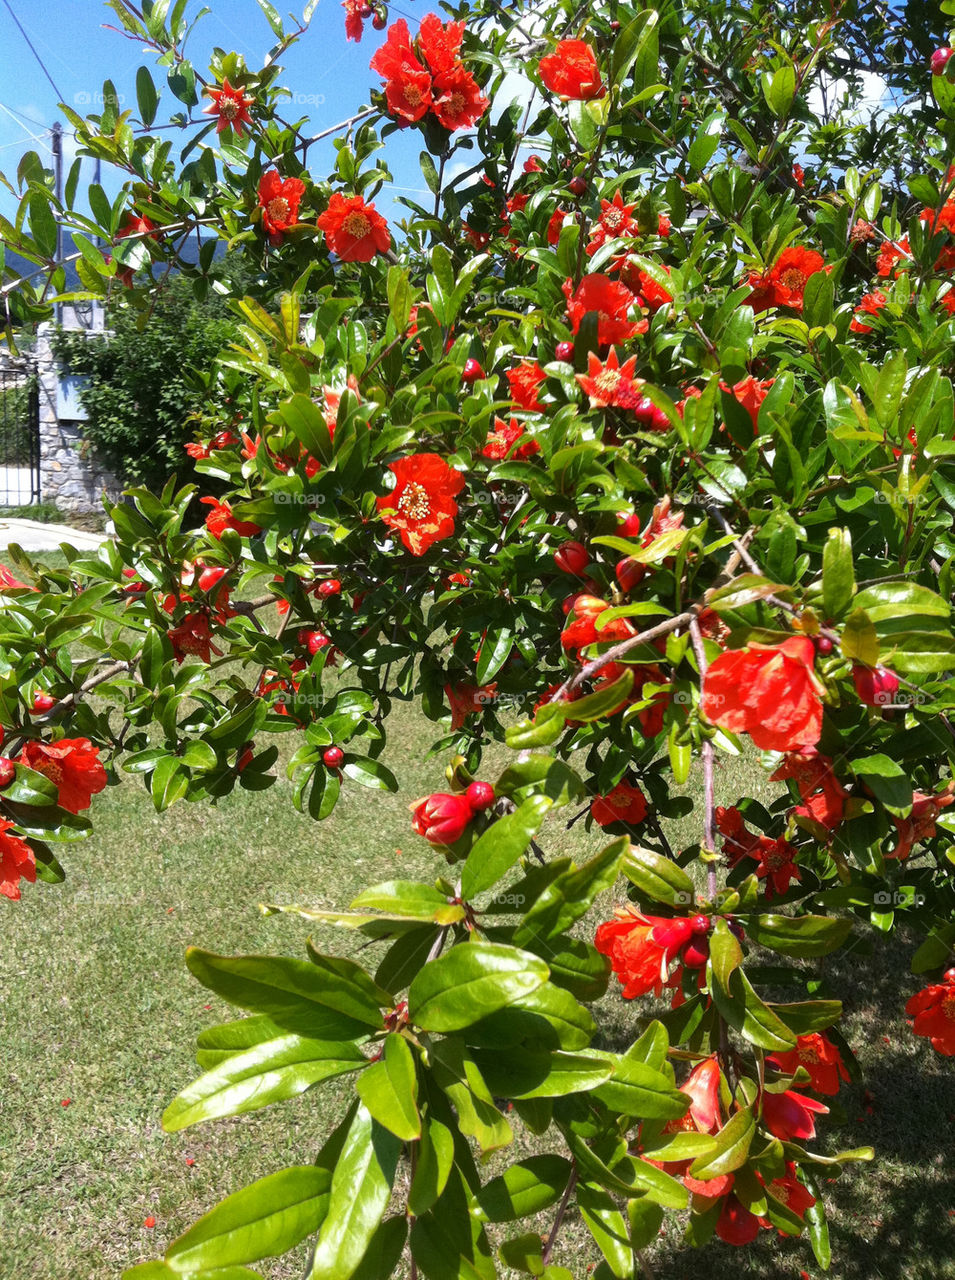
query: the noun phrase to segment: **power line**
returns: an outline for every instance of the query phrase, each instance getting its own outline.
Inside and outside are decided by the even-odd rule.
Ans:
[[[0,103],[0,109],[10,115],[16,125],[26,133],[31,140],[42,146],[48,151],[52,151],[48,140],[50,130],[44,126],[45,131],[45,135],[37,135],[31,132],[25,125],[15,118],[14,113],[2,103]]]
[[[44,73],[57,95],[57,101],[62,102],[66,99],[57,86],[46,66],[12,8],[8,0],[3,0],[4,5],[19,30]]]
[[[10,107],[6,104],[0,102],[0,107],[10,113],[18,117],[43,129],[48,130],[49,126],[43,121],[38,120],[16,109]]]

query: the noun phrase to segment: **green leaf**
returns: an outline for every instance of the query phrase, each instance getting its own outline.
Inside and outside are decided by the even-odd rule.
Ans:
[[[3,800],[15,803],[38,807],[56,806],[58,797],[58,787],[43,774],[33,770],[17,762],[14,780],[7,785],[3,792]]]
[[[571,1162],[555,1154],[546,1154],[530,1157],[511,1166],[501,1175],[492,1179],[476,1193],[476,1215],[479,1221],[497,1223],[512,1222],[542,1211],[559,1200],[567,1185],[573,1169]]]
[[[393,792],[398,791],[398,782],[391,770],[379,761],[371,758],[353,758],[345,761],[342,770],[345,776],[361,785],[371,789]]]
[[[792,916],[765,914],[741,918],[747,937],[752,941],[782,954],[798,958],[827,955],[842,946],[852,930],[852,919],[816,915]]]
[[[633,846],[624,858],[621,868],[622,872],[634,884],[641,895],[670,906],[691,907],[695,901],[695,889],[692,881],[685,871],[670,859],[645,848]]]
[[[50,202],[50,196],[44,191],[32,190],[27,199],[30,230],[36,243],[37,252],[43,257],[52,259],[56,251],[57,241],[57,223]]]
[[[518,1099],[563,1097],[569,1094],[589,1091],[608,1079],[614,1067],[608,1056],[592,1051],[570,1052],[559,1050],[551,1052],[537,1052],[522,1045],[515,1053],[507,1050],[474,1051],[473,1055],[492,1094]]]
[[[686,1114],[690,1101],[689,1097],[676,1089],[671,1080],[660,1071],[627,1054],[615,1058],[614,1073],[610,1081],[596,1090],[594,1096],[611,1109],[626,1115],[649,1119],[677,1119]]]
[[[863,781],[871,792],[890,812],[903,817],[911,812],[913,797],[913,789],[908,773],[901,765],[881,752],[849,761],[854,774]]]
[[[948,619],[951,611],[950,605],[935,592],[914,582],[887,581],[860,591],[855,598],[856,609],[865,611],[872,623],[877,625],[881,622],[901,618],[910,620],[917,616]]]
[[[261,956],[225,957],[189,947],[186,954],[187,966],[202,984],[235,1006],[267,1015],[289,1029],[305,1033],[314,1039],[342,1040],[364,1035],[382,1025],[381,1011],[371,998],[354,983],[330,971],[323,973],[311,964],[289,958]]]
[[[412,293],[407,269],[394,265],[389,268],[387,279],[387,296],[391,316],[398,334],[403,336],[408,329],[412,304]]]
[[[633,1257],[627,1224],[611,1195],[601,1187],[590,1182],[581,1182],[576,1189],[577,1201],[581,1216],[598,1246],[613,1274],[619,1280],[631,1280],[633,1273]]]
[[[716,1149],[710,1154],[696,1159],[690,1166],[690,1176],[705,1181],[730,1173],[742,1167],[746,1162],[756,1129],[754,1116],[751,1110],[744,1109],[737,1112],[716,1135]]]
[[[703,122],[687,153],[687,161],[690,167],[701,172],[709,163],[719,145],[722,131],[726,117],[725,112],[717,110],[711,113]]]
[[[880,648],[877,632],[868,614],[863,609],[857,608],[849,615],[843,628],[840,640],[840,646],[843,653],[849,659],[873,666],[878,664]]]
[[[164,1262],[154,1261],[138,1265],[123,1271],[122,1280],[181,1280],[181,1273],[175,1270]],[[189,1273],[189,1280],[263,1280],[258,1273],[244,1267],[227,1267]]]
[[[451,903],[447,896],[431,886],[412,881],[391,881],[373,886],[359,894],[350,904],[350,909],[369,908],[388,913],[390,916],[448,925],[464,918],[465,912],[464,907]]]
[[[365,1107],[359,1103],[335,1161],[327,1212],[306,1280],[345,1280],[353,1274],[364,1256],[376,1232],[391,1195],[400,1149],[400,1141],[375,1121]]]
[[[159,96],[150,73],[146,67],[141,67],[137,70],[136,81],[137,101],[142,122],[147,129],[151,126],[154,121],[159,100]]]
[[[471,901],[479,894],[495,885],[523,854],[540,827],[546,814],[552,807],[552,801],[545,796],[533,796],[524,801],[516,811],[494,822],[476,841],[462,869],[461,894],[466,901]]]
[[[457,945],[426,965],[414,979],[408,993],[409,1015],[412,1022],[428,1031],[448,1032],[462,1029],[533,992],[547,980],[549,971],[545,963],[528,952],[504,945],[480,942],[470,942]]]
[[[421,1136],[421,1120],[417,1105],[417,1080],[414,1058],[407,1041],[400,1035],[391,1032],[385,1039],[383,1058],[366,1069],[356,1084],[358,1095],[374,1119],[403,1141],[415,1140]]]
[[[721,918],[717,921],[710,938],[710,957],[714,975],[724,991],[728,990],[732,973],[741,965],[743,958],[742,948],[739,941],[730,929],[725,919]]]
[[[794,66],[788,61],[772,72],[764,74],[761,78],[761,86],[768,106],[777,119],[784,119],[791,109],[796,90],[796,75]]]
[[[168,1132],[175,1132],[199,1122],[221,1117],[243,1114],[296,1096],[325,1079],[364,1067],[368,1061],[353,1043],[320,1041],[290,1034],[252,1045],[243,1052],[232,1053],[180,1093],[163,1114],[163,1127]]]
[[[333,447],[330,433],[323,413],[307,394],[297,393],[288,400],[283,402],[276,411],[276,415],[301,443],[308,453],[324,464],[331,463],[333,456]]]
[[[855,582],[853,565],[851,535],[848,529],[834,528],[829,530],[829,535],[823,550],[823,604],[827,620],[838,620],[848,610],[855,592]]]
[[[742,970],[737,968],[732,975],[726,991],[716,984],[712,987],[712,996],[718,1010],[730,1025],[752,1043],[762,1048],[774,1051],[793,1049],[796,1037],[774,1012],[758,997]]]
[[[504,796],[519,804],[534,794],[544,794],[557,806],[584,799],[586,788],[576,773],[563,761],[546,754],[531,754],[507,767],[494,784],[495,793],[499,796]]]
[[[204,1269],[228,1267],[286,1253],[319,1228],[328,1208],[332,1178],[328,1169],[311,1166],[299,1166],[280,1170],[227,1197],[168,1247],[165,1260],[176,1274],[188,1275]]]
[[[444,1190],[453,1163],[454,1151],[454,1138],[450,1128],[432,1116],[424,1121],[418,1152],[418,1158],[408,1197],[408,1209],[414,1216],[419,1217],[428,1211]]]
[[[514,941],[519,945],[536,945],[549,942],[586,913],[599,893],[612,888],[617,878],[622,860],[630,849],[628,837],[620,837],[580,867],[573,865],[558,876],[540,892],[515,932]]]

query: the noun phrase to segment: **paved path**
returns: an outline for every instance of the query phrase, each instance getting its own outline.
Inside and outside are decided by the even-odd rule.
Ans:
[[[6,519],[0,518],[0,553],[11,543],[17,543],[26,551],[36,551],[57,550],[61,542],[68,542],[79,550],[94,550],[106,540],[106,535],[83,531],[64,525],[17,518]]]

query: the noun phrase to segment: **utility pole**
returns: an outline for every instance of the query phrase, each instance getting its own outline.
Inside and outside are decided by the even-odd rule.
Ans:
[[[57,120],[52,126],[52,148],[54,163],[54,191],[58,205],[62,202],[63,186],[62,159],[62,126]],[[62,227],[61,216],[57,212],[56,219],[56,239],[55,260],[58,265],[62,262],[63,254]],[[61,319],[61,305],[56,303],[56,316],[58,323]]]

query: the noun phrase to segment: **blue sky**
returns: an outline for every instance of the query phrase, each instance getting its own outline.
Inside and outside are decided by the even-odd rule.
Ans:
[[[51,165],[49,128],[57,117],[57,101],[65,101],[83,115],[97,110],[95,104],[105,79],[110,77],[129,108],[135,109],[135,73],[140,64],[149,66],[158,85],[163,81],[163,69],[155,67],[154,54],[103,25],[119,21],[101,0],[54,0],[53,4],[38,4],[33,0],[0,0],[0,170],[11,177],[23,152],[34,149]],[[279,83],[315,102],[298,108],[309,115],[315,133],[344,119],[367,100],[370,89],[379,85],[378,77],[368,69],[369,58],[385,37],[367,23],[361,44],[345,41],[344,12],[337,0],[320,0],[307,35],[281,59],[285,71]],[[199,71],[206,74],[210,50],[216,46],[241,53],[251,68],[259,68],[275,39],[255,0],[207,0],[213,11],[200,21],[188,50]],[[413,200],[428,195],[416,161],[422,142],[414,130],[388,140],[385,155],[397,183]],[[309,166],[316,176],[324,176],[332,167],[334,152],[330,142],[312,147]],[[406,15],[412,32],[431,5],[405,0],[401,7],[390,6],[390,21]],[[377,208],[391,221],[403,215],[393,202],[399,190],[385,187],[376,199]],[[63,96],[60,100],[7,10],[9,3]],[[182,108],[167,90],[156,119]],[[276,5],[285,18],[289,10],[301,12],[305,0],[287,0]],[[0,212],[11,217],[16,201],[0,189]],[[81,186],[93,178],[93,161],[86,161]],[[65,124],[68,161],[72,156],[69,124]],[[189,5],[190,14],[199,11],[199,2]],[[283,113],[289,118],[291,103]]]

